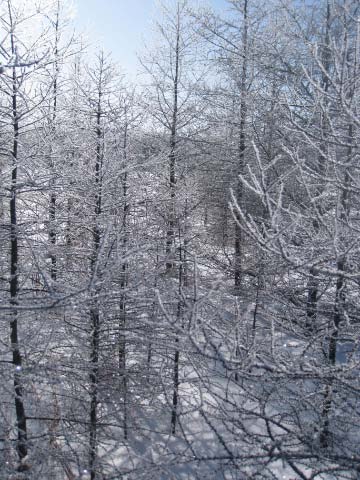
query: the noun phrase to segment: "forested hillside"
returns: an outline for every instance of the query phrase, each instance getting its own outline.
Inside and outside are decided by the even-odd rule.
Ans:
[[[139,57],[140,75],[131,83],[109,52],[92,53],[92,48],[72,26],[68,0],[0,0],[0,480],[298,480],[360,479],[360,247],[360,0],[228,0],[227,9],[213,11],[204,1],[170,0],[158,6],[154,37],[148,39]]]

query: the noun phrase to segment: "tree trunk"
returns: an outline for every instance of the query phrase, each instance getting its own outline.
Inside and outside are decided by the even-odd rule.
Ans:
[[[177,136],[178,99],[179,80],[180,28],[180,17],[179,6],[178,4],[176,35],[175,60],[175,74],[173,84],[173,107],[171,128],[170,137],[169,172],[170,203],[166,236],[166,272],[168,273],[174,270],[174,258],[175,228],[176,216],[175,212],[176,190],[176,158]]]
[[[98,98],[96,117],[96,136],[97,140],[96,151],[95,176],[95,211],[93,231],[93,252],[91,260],[91,266],[92,280],[95,284],[91,297],[92,307],[90,311],[91,327],[90,379],[90,420],[89,463],[90,476],[91,480],[96,478],[97,441],[98,419],[98,385],[99,363],[100,339],[100,315],[98,301],[98,287],[96,286],[97,266],[101,240],[101,234],[99,224],[99,218],[102,212],[102,166],[103,158],[101,121],[102,115],[102,92],[101,88],[102,78],[102,61],[101,59]]]
[[[181,324],[182,329],[184,327],[183,322],[183,314],[185,305],[184,304],[182,287],[188,287],[187,262],[187,243],[188,245],[187,230],[188,206],[187,199],[185,203],[184,220],[184,247],[181,246],[181,238],[179,238],[180,247],[179,248],[179,267],[178,274],[179,290],[178,294],[179,296],[177,306],[176,322],[177,328]],[[176,434],[176,427],[178,414],[179,392],[179,379],[180,361],[179,338],[179,334],[176,332],[175,341],[174,363],[173,376],[173,393],[172,404],[171,427],[172,434]],[[179,228],[179,236],[181,235],[181,231]]]
[[[51,279],[55,282],[57,277],[57,258],[55,253],[55,249],[57,241],[56,228],[56,203],[57,199],[55,191],[56,173],[54,167],[54,161],[52,157],[52,145],[50,145],[50,152],[49,156],[50,160],[50,190],[49,213],[49,239],[51,247],[50,257],[51,261],[50,272]],[[57,5],[57,10],[55,24],[55,38],[54,55],[55,59],[54,66],[53,97],[51,125],[50,129],[51,135],[51,141],[55,140],[56,127],[55,123],[57,114],[58,76],[59,71],[58,56],[59,28],[59,16],[60,4],[58,0]]]
[[[123,261],[121,267],[121,274],[120,289],[121,293],[120,304],[119,331],[119,371],[121,383],[121,388],[123,399],[123,423],[124,437],[126,440],[128,435],[127,414],[127,386],[126,363],[126,337],[125,333],[126,329],[127,301],[126,296],[127,278],[128,264],[127,260],[128,232],[128,215],[129,211],[128,194],[128,183],[127,160],[127,131],[128,127],[127,123],[127,119],[125,119],[125,127],[123,143],[124,167],[124,172],[122,178],[123,215],[122,224],[122,249]]]
[[[17,438],[16,447],[20,463],[18,469],[20,471],[28,470],[28,466],[23,462],[28,453],[27,436],[27,425],[25,409],[23,397],[22,374],[22,357],[19,344],[18,325],[18,315],[17,308],[18,304],[19,280],[18,234],[17,217],[17,169],[19,137],[19,125],[17,103],[17,79],[15,67],[12,70],[12,106],[13,128],[12,163],[12,170],[10,194],[10,291],[10,302],[13,308],[11,313],[10,330],[10,336],[12,356],[12,362],[14,371],[13,375],[14,395],[16,420]],[[13,31],[11,33],[11,42],[12,54],[15,55],[15,48]],[[13,25],[10,3],[8,1],[9,18],[12,27]]]
[[[337,260],[337,269],[339,273],[337,278],[334,305],[334,313],[328,348],[328,358],[329,366],[333,368],[336,364],[337,348],[337,343],[339,332],[340,324],[344,317],[346,296],[345,291],[346,282],[343,274],[346,268],[346,257],[343,253]],[[340,213],[339,218],[340,227],[346,225],[350,212],[350,200],[349,195],[351,184],[351,176],[349,171],[352,153],[352,148],[351,143],[353,140],[353,125],[350,123],[348,133],[349,146],[347,154],[347,163],[344,178],[344,185],[341,192],[340,205]],[[333,379],[331,378],[325,389],[324,402],[322,413],[322,429],[320,435],[320,445],[324,448],[328,448],[330,441],[330,425],[329,416],[331,411],[333,400]]]
[[[173,390],[172,403],[171,426],[171,433],[174,435],[176,432],[176,427],[178,414],[179,392],[179,376],[180,362],[179,339],[179,335],[176,331],[175,336],[175,347],[173,369]],[[176,323],[177,327],[182,320],[184,306],[182,296],[182,287],[184,282],[183,273],[183,267],[182,249],[180,246],[179,253],[180,257],[179,276],[179,297],[177,305]]]
[[[312,334],[316,328],[318,301],[319,279],[317,271],[315,267],[312,267],[309,273],[308,284],[307,288],[308,292],[306,316],[306,329],[309,334]],[[324,72],[322,76],[321,82],[324,93],[327,94],[329,87],[329,81],[328,74],[330,67],[330,54],[329,50],[330,40],[330,16],[331,12],[330,8],[330,4],[328,1],[327,6],[326,18],[325,45],[322,51],[322,63],[324,67]],[[317,164],[316,172],[320,178],[325,175],[327,158],[327,150],[326,145],[329,127],[328,120],[324,117],[325,113],[321,113],[321,132],[322,136],[320,148],[320,153]],[[315,236],[319,233],[320,226],[316,217],[313,221],[314,232]],[[322,194],[324,189],[324,185],[318,185],[316,192],[316,197],[320,197]],[[320,203],[320,205],[315,205],[318,214],[321,215],[323,210]],[[327,104],[327,99],[324,100]]]
[[[240,114],[239,133],[238,156],[238,160],[237,171],[238,175],[242,175],[244,170],[245,164],[246,136],[247,95],[248,56],[248,0],[244,0],[243,20],[244,24],[243,36],[242,53],[243,58],[240,85]],[[234,277],[235,293],[239,296],[242,280],[242,242],[243,244],[242,231],[240,225],[240,217],[235,213],[236,216],[235,229],[234,262]],[[243,200],[243,186],[241,181],[237,178],[236,191],[236,200],[239,206],[241,205]]]

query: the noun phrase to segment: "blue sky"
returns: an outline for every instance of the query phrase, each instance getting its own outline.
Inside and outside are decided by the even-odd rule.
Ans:
[[[159,0],[75,0],[76,10],[76,16],[75,23],[78,30],[82,31],[86,30],[88,34],[88,38],[93,44],[102,46],[106,51],[111,52],[113,59],[121,65],[125,71],[132,76],[136,74],[137,63],[136,52],[140,53],[145,41],[151,37],[152,25],[152,20],[157,17],[156,12],[156,5]],[[209,4],[218,9],[226,8],[226,0],[203,0],[204,5]]]

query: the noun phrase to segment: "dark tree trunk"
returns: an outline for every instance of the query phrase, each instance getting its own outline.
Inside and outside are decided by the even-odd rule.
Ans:
[[[337,347],[337,343],[340,323],[343,317],[343,313],[345,300],[345,294],[344,289],[345,285],[344,278],[340,273],[337,279],[335,296],[334,313],[332,329],[330,335],[328,347],[328,359],[329,365],[333,367],[336,365]],[[325,391],[323,408],[322,413],[322,429],[320,433],[320,443],[321,447],[326,448],[329,446],[331,438],[330,429],[330,420],[329,418],[332,406],[333,398],[333,379],[326,386]],[[342,256],[337,263],[337,268],[339,272],[344,272],[345,268],[345,260]]]
[[[121,290],[120,305],[119,332],[119,372],[121,384],[121,391],[123,399],[123,423],[124,437],[126,440],[128,435],[127,412],[127,386],[126,363],[126,340],[127,306],[126,290],[128,282],[127,279],[128,264],[127,259],[128,237],[128,216],[129,212],[128,191],[127,151],[128,131],[127,119],[126,119],[123,143],[124,167],[124,172],[122,178],[123,215],[122,224],[122,249],[123,261],[121,267],[120,292]]]
[[[19,136],[19,126],[17,102],[17,79],[15,67],[12,70],[12,106],[13,128],[12,163],[12,170],[10,194],[10,291],[10,302],[13,308],[11,313],[10,330],[10,336],[12,356],[12,362],[14,370],[13,378],[17,436],[16,448],[20,462],[18,470],[21,471],[28,469],[26,465],[23,461],[28,454],[27,435],[27,425],[25,409],[23,397],[22,374],[22,357],[19,344],[18,325],[18,314],[17,310],[18,304],[19,282],[18,230],[17,219],[17,171]],[[11,33],[11,42],[12,54],[15,54],[15,47],[13,33]],[[8,3],[9,17],[12,26],[12,15],[10,3]]]
[[[244,0],[243,20],[244,24],[242,50],[242,58],[243,56],[242,69],[240,83],[240,114],[239,133],[238,156],[238,160],[237,171],[238,175],[242,175],[244,170],[245,164],[246,136],[247,97],[248,54],[248,0]],[[243,237],[240,225],[240,217],[235,213],[236,216],[235,229],[234,262],[234,277],[235,293],[239,296],[242,280],[242,275]],[[243,201],[243,186],[241,181],[237,178],[236,191],[236,200],[239,206],[241,206]]]
[[[330,334],[328,348],[328,358],[329,366],[333,368],[336,364],[337,350],[337,344],[341,322],[344,318],[346,295],[345,290],[346,284],[344,276],[346,269],[346,257],[343,253],[337,260],[337,265],[338,275],[336,284],[333,321],[330,330]],[[344,178],[344,185],[341,192],[340,207],[340,213],[339,218],[341,226],[344,228],[348,220],[350,212],[350,201],[349,194],[351,186],[350,164],[352,156],[353,125],[349,124],[348,135],[349,145],[347,153],[347,161]],[[324,448],[328,447],[331,439],[330,422],[329,418],[333,401],[333,379],[331,379],[325,389],[324,401],[322,413],[322,429],[320,433],[320,445]],[[344,238],[345,234],[341,236]]]
[[[175,336],[175,347],[173,369],[173,390],[172,403],[171,426],[171,433],[174,434],[176,433],[176,429],[178,413],[179,393],[179,376],[180,362],[179,339],[179,335],[176,331]],[[179,326],[179,324],[182,320],[184,306],[182,296],[182,287],[184,283],[183,272],[184,274],[183,267],[184,269],[182,254],[182,249],[180,246],[179,253],[180,257],[179,276],[179,297],[177,307],[176,321],[176,325]]]
[[[90,379],[90,436],[89,445],[90,449],[89,456],[89,467],[91,480],[95,479],[97,475],[97,467],[96,463],[97,457],[98,412],[99,353],[100,351],[100,314],[98,302],[98,294],[97,279],[95,278],[98,274],[98,266],[101,237],[101,233],[99,225],[100,217],[102,210],[102,167],[103,159],[102,136],[101,120],[102,116],[102,80],[103,58],[100,59],[99,86],[96,119],[96,136],[97,140],[96,151],[95,174],[95,204],[93,234],[93,252],[91,260],[91,268],[92,280],[95,285],[93,290],[91,299],[92,305],[90,312],[91,328]]]
[[[177,19],[175,57],[175,72],[173,86],[173,107],[171,128],[170,137],[169,172],[170,204],[168,215],[168,222],[166,236],[166,272],[171,272],[174,268],[175,227],[176,219],[175,207],[176,193],[176,159],[177,137],[178,103],[179,76],[180,34],[180,14],[178,6]]]
[[[307,287],[308,291],[306,317],[306,330],[310,335],[316,330],[319,289],[320,280],[316,268],[312,267],[309,272],[308,285]],[[329,88],[329,81],[328,74],[330,67],[330,15],[331,13],[329,1],[327,4],[325,32],[325,44],[322,51],[322,61],[324,68],[324,72],[321,81],[324,92],[327,93]],[[316,174],[320,177],[325,174],[327,158],[327,148],[326,144],[328,135],[329,126],[328,121],[325,117],[326,113],[322,113],[321,121],[321,132],[322,136],[321,140],[320,151],[316,169]],[[319,232],[320,226],[316,217],[313,221],[313,226],[315,237]],[[320,184],[316,192],[316,197],[320,197],[324,191],[324,186]],[[323,210],[321,203],[315,206],[318,215],[322,215]]]
[[[180,247],[179,250],[179,264],[178,277],[179,287],[176,320],[176,326],[184,328],[184,317],[183,319],[184,310],[183,287],[188,287],[187,256],[188,234],[187,229],[188,207],[186,199],[185,205],[184,218],[184,229],[183,248],[181,245],[183,239],[179,238]],[[176,332],[175,341],[174,363],[173,372],[173,393],[172,404],[171,427],[172,434],[176,434],[176,427],[178,415],[179,393],[179,382],[180,360],[179,338],[179,334]],[[181,237],[181,231],[179,227],[179,237]]]
[[[53,281],[56,281],[57,275],[57,259],[55,249],[57,241],[56,226],[56,213],[57,205],[56,207],[57,197],[55,191],[56,174],[54,167],[54,162],[52,152],[52,147],[50,144],[50,190],[49,213],[49,239],[51,247],[50,258],[51,259],[50,274]],[[57,114],[58,76],[59,71],[58,54],[59,30],[59,15],[60,5],[58,0],[57,5],[57,10],[55,24],[55,40],[54,55],[55,59],[54,66],[53,96],[51,126],[50,130],[51,132],[51,140],[55,139],[56,127],[55,123]]]

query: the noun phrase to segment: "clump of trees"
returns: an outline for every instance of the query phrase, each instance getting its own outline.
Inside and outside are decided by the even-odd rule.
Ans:
[[[358,0],[324,0],[314,3],[272,0],[264,6],[257,0],[229,0],[224,11],[194,5],[190,0],[165,1],[159,12],[156,41],[141,56],[142,86],[130,85],[106,52],[91,56],[68,28],[66,0],[49,1],[1,0],[0,5],[0,218],[0,299],[2,340],[0,346],[0,477],[5,479],[92,479],[244,478],[355,479],[359,474],[359,278],[359,102],[360,6]]]

